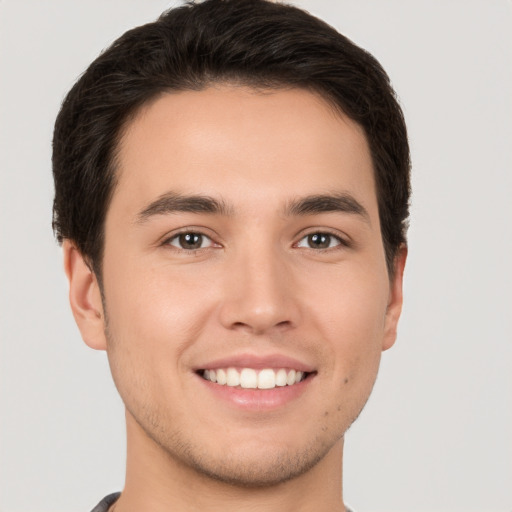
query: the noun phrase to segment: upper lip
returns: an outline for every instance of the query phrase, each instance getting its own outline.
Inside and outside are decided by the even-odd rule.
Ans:
[[[206,362],[196,367],[196,371],[207,369],[213,369],[234,367],[259,369],[274,368],[288,368],[310,373],[316,369],[311,365],[292,357],[280,354],[259,355],[251,354],[238,354],[236,355],[228,356]]]

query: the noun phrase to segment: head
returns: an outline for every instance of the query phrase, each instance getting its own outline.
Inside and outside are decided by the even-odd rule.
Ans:
[[[408,215],[409,155],[404,119],[386,75],[375,59],[324,23],[295,8],[259,0],[208,0],[169,11],[156,22],[129,31],[95,60],[66,97],[56,124],[54,142],[55,207],[54,228],[65,249],[72,307],[84,339],[92,347],[107,350],[114,379],[127,408],[129,445],[153,443],[177,464],[216,479],[247,486],[276,484],[306,473],[339,449],[343,434],[358,415],[373,387],[382,351],[393,344],[401,305],[401,276],[405,259],[405,223]],[[269,386],[273,389],[245,389],[245,385]],[[281,387],[283,370],[289,382]],[[238,379],[249,379],[239,390]]]
[[[90,264],[100,279],[105,217],[116,183],[116,153],[125,127],[141,107],[164,92],[204,89],[213,84],[230,83],[265,90],[299,88],[317,93],[335,110],[345,114],[363,128],[372,156],[383,242],[389,272],[393,273],[393,261],[399,247],[405,243],[410,189],[409,175],[410,163],[406,128],[402,113],[385,71],[373,57],[322,21],[294,7],[263,1],[207,1],[178,8],[165,13],[155,22],[128,31],[93,62],[67,95],[56,122],[53,145],[53,168],[55,183],[53,226],[58,240],[71,239]]]

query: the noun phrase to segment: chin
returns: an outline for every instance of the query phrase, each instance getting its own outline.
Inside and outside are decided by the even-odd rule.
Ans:
[[[274,448],[260,449],[258,454],[248,454],[242,447],[234,452],[221,457],[207,457],[204,453],[200,454],[188,451],[186,459],[180,461],[197,473],[211,479],[231,486],[251,488],[273,487],[294,479],[309,471],[323,459],[329,450],[327,446],[313,447],[295,451],[287,450],[279,450]]]
[[[254,432],[249,436],[245,435],[237,436],[224,430],[225,440],[215,433],[199,432],[192,433],[190,430],[172,429],[172,418],[145,414],[138,415],[128,409],[128,436],[137,438],[145,444],[149,442],[158,449],[160,460],[173,472],[194,474],[226,485],[243,488],[266,488],[279,485],[299,477],[314,468],[337,444],[341,445],[343,434],[327,428],[322,432],[312,436],[302,432],[301,440],[294,436],[272,435]]]

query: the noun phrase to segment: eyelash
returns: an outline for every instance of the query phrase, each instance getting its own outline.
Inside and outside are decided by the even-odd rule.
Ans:
[[[301,247],[299,244],[303,241],[311,237],[319,236],[328,238],[329,242],[328,247],[302,247],[304,248],[316,251],[325,251],[334,250],[340,247],[345,248],[351,246],[346,240],[342,238],[338,235],[327,231],[313,231],[303,236],[293,247]],[[337,243],[333,246],[329,245],[333,240]],[[310,242],[308,240],[306,243]]]
[[[175,234],[163,241],[162,245],[171,246],[176,250],[186,253],[196,253],[199,251],[213,247],[221,247],[221,245],[214,242],[211,237],[199,231],[191,230],[187,230]],[[310,232],[302,236],[299,241],[293,244],[293,248],[302,248],[318,252],[336,250],[336,248],[345,248],[350,247],[350,243],[346,240],[338,235],[326,230],[319,230]],[[189,236],[201,237],[201,245],[205,239],[209,241],[209,245],[207,247],[185,248],[181,246],[180,241],[180,237],[191,237]],[[319,247],[301,246],[300,244],[304,241],[309,242],[308,238],[311,237],[320,236],[328,239],[329,242],[328,247]],[[335,241],[335,246],[330,246],[333,240]]]
[[[177,250],[190,253],[209,248],[216,245],[211,238],[207,235],[199,231],[190,230],[177,233],[163,241],[163,245],[171,246]],[[185,237],[189,236],[194,236],[201,237],[201,242],[205,239],[209,240],[210,243],[208,247],[188,248],[181,247],[172,243],[176,240],[179,245],[181,237]],[[217,244],[219,247],[221,246]]]

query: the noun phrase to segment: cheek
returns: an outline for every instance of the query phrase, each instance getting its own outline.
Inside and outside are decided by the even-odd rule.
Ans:
[[[308,292],[303,295],[309,297],[309,310],[316,312],[317,327],[326,333],[327,338],[348,347],[365,349],[379,342],[384,332],[384,325],[389,287],[386,279],[379,275],[369,274],[362,269],[358,272],[350,272],[342,270],[338,273],[332,273],[315,286],[305,281],[304,286],[309,288]]]
[[[161,410],[165,409],[164,405],[171,394],[175,392],[179,394],[182,354],[197,336],[198,317],[202,312],[201,303],[190,287],[182,286],[178,277],[174,279],[166,278],[165,273],[146,268],[144,272],[116,267],[111,269],[108,282],[105,282],[105,298],[108,323],[108,356],[113,378],[119,391],[129,410],[133,413],[141,408],[145,410],[147,405],[152,401],[158,410],[157,403],[161,401]],[[148,410],[149,415],[154,413]]]
[[[173,355],[169,360],[178,361],[176,354],[181,352],[196,339],[209,314],[211,301],[207,297],[211,295],[212,285],[198,275],[191,276],[189,272],[177,272],[170,269],[152,267],[147,265],[135,264],[124,268],[111,266],[108,282],[105,282],[105,296],[110,330],[117,343],[122,343],[125,348],[129,347],[132,354],[147,360],[152,359],[154,364],[158,364],[161,359]]]
[[[324,283],[324,289],[329,293],[310,293],[310,310],[315,312],[313,318],[315,331],[321,332],[328,348],[325,354],[328,358],[327,363],[336,383],[336,389],[341,390],[342,396],[349,395],[353,392],[357,395],[369,394],[377,373],[381,355],[384,333],[388,288],[387,279],[377,276],[363,273],[356,275],[354,272],[350,278],[343,274]]]

